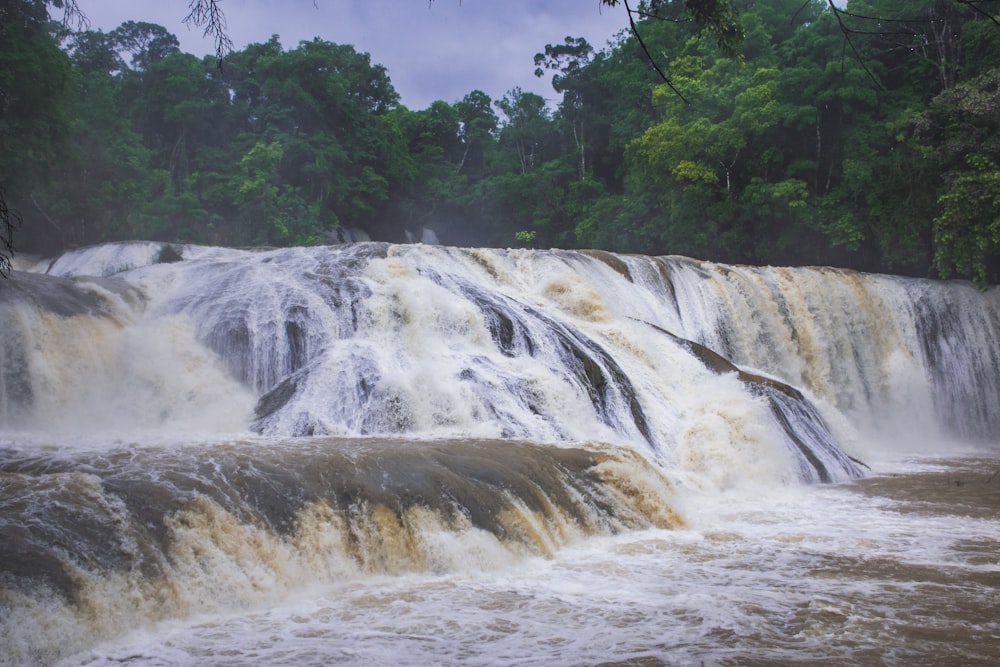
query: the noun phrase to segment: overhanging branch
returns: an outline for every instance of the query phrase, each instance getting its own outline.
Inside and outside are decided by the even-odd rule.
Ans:
[[[679,90],[675,87],[667,76],[658,65],[652,56],[639,31],[633,15],[633,11],[629,5],[628,0],[622,0],[627,12],[631,31],[653,68],[659,75],[666,85],[686,104],[691,104]]]
[[[183,20],[184,25],[204,28],[202,36],[214,38],[217,56],[220,61],[233,50],[233,43],[227,32],[227,24],[225,16],[217,0],[191,0],[189,7],[189,14]]]

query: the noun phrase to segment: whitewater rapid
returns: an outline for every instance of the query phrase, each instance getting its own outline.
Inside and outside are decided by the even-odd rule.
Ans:
[[[911,428],[915,434],[944,430],[979,438],[997,431],[997,415],[986,406],[1000,395],[996,374],[997,293],[981,293],[966,284],[940,284],[822,269],[766,269],[718,266],[684,259],[553,251],[523,251],[359,244],[339,247],[258,251],[170,246],[170,262],[160,261],[165,245],[136,243],[101,246],[63,255],[48,268],[49,280],[61,279],[64,293],[77,289],[77,316],[69,319],[12,299],[16,326],[5,367],[18,369],[24,391],[0,391],[0,410],[29,422],[81,424],[88,413],[107,429],[123,414],[184,429],[208,421],[207,405],[263,435],[404,435],[424,437],[526,438],[544,442],[611,442],[637,448],[673,464],[696,461],[717,449],[716,464],[733,459],[726,450],[744,446],[740,462],[787,459],[786,474],[820,480],[860,474],[842,453],[862,459],[863,452],[851,451],[852,429]],[[94,329],[84,344],[76,334],[82,327]],[[793,456],[770,451],[781,441]],[[122,396],[138,405],[119,405]]]
[[[686,577],[724,577],[723,570],[696,565],[720,558],[710,533],[736,534],[743,505],[747,530],[824,512],[823,501],[840,508],[829,529],[848,536],[850,521],[886,521],[885,535],[900,529],[870,502],[852,515],[842,491],[804,491],[800,483],[841,482],[895,471],[910,453],[956,456],[994,450],[1000,431],[1000,291],[960,282],[917,280],[831,269],[725,266],[686,258],[367,243],[329,247],[250,250],[126,242],[77,250],[13,275],[0,293],[0,515],[0,633],[15,663],[53,661],[150,624],[208,617],[208,627],[250,635],[258,614],[317,586],[358,606],[368,585],[429,601],[421,616],[463,597],[447,578],[448,596],[435,597],[436,578],[495,572],[512,578],[533,559],[514,590],[551,575],[566,585],[575,567],[612,589],[648,570],[654,585],[687,554],[694,558]],[[299,622],[313,628],[331,600],[323,596],[274,619],[273,658]],[[187,659],[238,649],[195,625],[180,632],[190,646],[215,645]],[[941,564],[993,518],[943,533]],[[758,567],[760,560],[750,537],[737,539],[732,567]],[[468,584],[498,597],[498,612],[509,615],[501,585],[488,577]],[[798,534],[833,559],[839,547],[805,527]],[[816,571],[806,557],[788,563],[791,578]],[[766,514],[787,492],[794,499],[788,516]],[[517,663],[536,639],[510,630],[521,642],[510,658]],[[622,573],[596,576],[621,548]],[[547,603],[523,607],[536,624],[553,609]],[[417,592],[377,578],[417,576]],[[594,630],[581,619],[567,645],[575,646]],[[640,636],[657,631],[636,617],[628,625]],[[381,600],[370,613],[391,613]],[[663,649],[653,655],[691,657]],[[896,546],[878,558],[900,557]]]

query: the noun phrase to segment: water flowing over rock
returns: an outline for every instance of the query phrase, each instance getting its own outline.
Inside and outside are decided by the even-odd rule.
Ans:
[[[504,250],[365,243],[325,247],[245,250],[133,242],[77,250],[0,284],[0,627],[14,662],[50,662],[142,622],[243,609],[320,581],[383,574],[477,570],[526,556],[551,557],[565,545],[594,536],[685,525],[685,492],[854,480],[867,474],[865,444],[877,438],[997,441],[1000,428],[1000,292],[963,283],[905,279],[820,268],[787,269],[722,266],[679,257],[623,256],[602,252]]]
[[[12,417],[39,394],[41,369],[56,372],[46,360],[53,337],[25,329],[28,302],[38,317],[114,319],[114,332],[95,334],[107,340],[142,325],[184,322],[198,343],[215,352],[217,365],[255,399],[256,406],[244,424],[263,435],[373,435],[513,437],[566,442],[602,441],[626,444],[669,464],[704,420],[723,416],[713,431],[722,438],[747,437],[740,419],[752,419],[788,445],[798,477],[820,481],[857,476],[861,471],[837,445],[824,420],[823,411],[844,415],[866,430],[919,419],[921,426],[985,440],[999,433],[1000,358],[997,290],[981,292],[966,283],[938,283],[825,269],[778,269],[722,266],[676,257],[619,256],[595,252],[489,250],[363,243],[344,246],[253,251],[131,242],[74,251],[52,263],[49,277],[19,273],[4,292],[9,325],[0,369],[5,369],[0,405]],[[91,378],[133,368],[137,360],[107,359],[85,369]],[[714,404],[714,394],[743,397],[748,412],[740,418]],[[164,387],[191,369],[167,358]],[[98,287],[119,301],[114,312],[93,295]],[[115,276],[103,278],[56,279],[54,275]],[[33,418],[45,422],[44,406],[35,405]],[[173,405],[161,405],[161,412],[181,416]],[[187,383],[208,381],[191,370]]]

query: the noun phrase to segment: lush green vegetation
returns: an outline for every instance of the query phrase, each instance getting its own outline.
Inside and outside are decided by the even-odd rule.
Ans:
[[[401,105],[386,71],[352,48],[318,40],[287,47],[277,38],[230,53],[224,63],[179,52],[176,38],[160,26],[130,22],[109,33],[68,31],[46,20],[44,1],[16,0],[4,3],[0,45],[0,184],[25,221],[17,242],[23,250],[53,252],[68,246],[136,238],[232,245],[335,243],[350,228],[387,241],[419,238],[426,227],[451,244],[586,247],[651,254],[675,253],[728,262],[841,265],[867,270],[996,281],[1000,275],[1000,25],[995,20],[1000,4],[929,0],[851,0],[843,14],[819,0],[748,0],[723,3],[728,13],[738,12],[741,41],[721,29],[709,29],[716,39],[698,37],[699,23],[661,19],[683,18],[681,2],[656,2],[661,18],[638,21],[645,49],[627,32],[614,46],[599,52],[579,38],[547,46],[536,58],[537,75],[551,76],[562,101],[553,109],[535,94],[514,89],[496,101],[480,91],[414,111]],[[648,60],[649,52],[671,84],[666,86]]]

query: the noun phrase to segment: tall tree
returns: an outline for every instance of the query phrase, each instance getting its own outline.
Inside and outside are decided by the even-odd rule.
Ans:
[[[176,37],[161,26],[144,22],[127,21],[110,33],[108,38],[121,50],[132,54],[131,65],[133,69],[146,70],[151,64],[179,51],[179,43]]]
[[[65,104],[65,92],[71,76],[71,62],[47,29],[46,3],[27,0],[11,0],[0,6],[0,129],[0,219],[3,243],[0,249],[0,272],[6,272],[10,266],[9,259],[14,249],[14,229],[20,225],[24,209],[31,205],[36,186],[47,179],[52,167],[62,155],[70,123]]]
[[[65,102],[71,119],[62,157],[54,167],[51,182],[37,184],[38,196],[34,202],[37,223],[25,235],[36,251],[56,252],[65,246],[143,236],[141,220],[151,198],[152,154],[143,144],[141,135],[135,131],[132,120],[123,110],[121,93],[124,65],[105,33],[88,31],[74,36],[70,43],[74,66]]]
[[[532,170],[546,158],[543,152],[552,136],[552,121],[544,99],[535,93],[527,92],[518,87],[511,90],[501,99],[494,103],[504,116],[499,138],[500,145],[516,157],[521,174],[526,174]]]
[[[997,279],[1000,268],[1000,67],[959,85],[936,96],[927,109],[915,122],[918,137],[925,142],[926,149],[941,165],[943,178],[938,197],[938,214],[934,219],[935,267],[943,277],[955,274],[974,277],[980,283]]]
[[[492,101],[488,95],[480,90],[473,90],[454,106],[461,126],[459,136],[462,146],[462,157],[456,168],[456,172],[468,174],[475,178],[481,178],[486,165],[486,155],[495,138],[498,127],[499,120],[492,107]]]
[[[243,107],[251,133],[282,144],[281,174],[313,214],[315,236],[342,226],[365,226],[388,196],[390,186],[388,156],[393,151],[391,137],[383,132],[390,127],[382,120],[398,104],[398,97],[383,66],[372,64],[368,54],[355,51],[351,46],[333,44],[318,39],[300,43],[296,49],[285,52],[275,36],[268,43],[252,45],[240,53],[233,53],[226,68],[232,86],[234,103]]]

